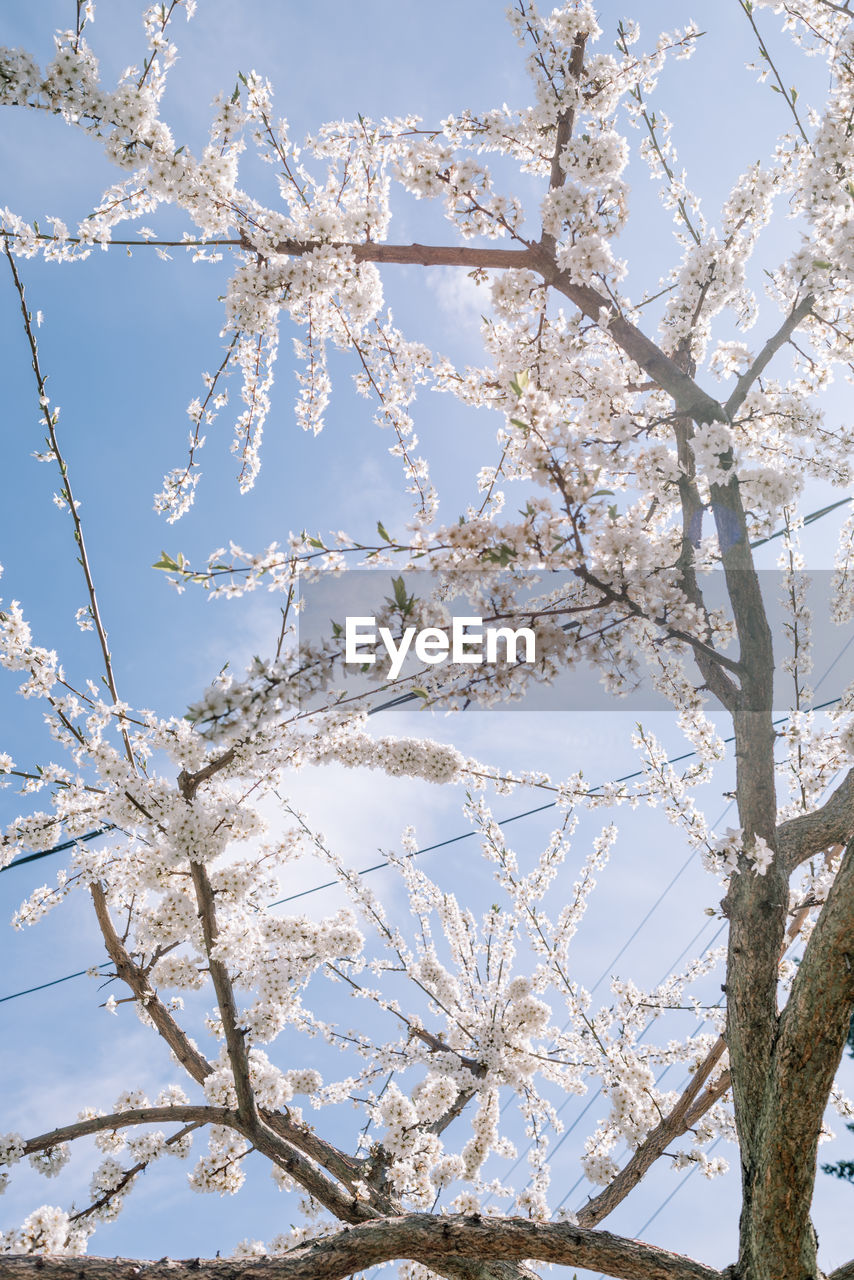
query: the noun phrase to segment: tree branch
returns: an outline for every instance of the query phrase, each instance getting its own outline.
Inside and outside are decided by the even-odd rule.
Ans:
[[[682,522],[682,538],[678,565],[682,589],[689,601],[708,619],[708,613],[697,577],[695,563],[695,547],[701,542],[704,505],[700,496],[696,476],[696,462],[691,440],[693,425],[690,418],[682,416],[675,424],[675,437],[680,471],[678,482]],[[711,693],[729,710],[733,711],[739,689],[718,663],[702,652],[695,649],[695,660]],[[694,364],[686,343],[676,357],[686,364],[686,371],[693,376]]]
[[[846,845],[854,834],[854,769],[851,769],[835,791],[822,807],[810,813],[800,815],[780,825],[778,829],[778,852],[788,876],[803,862],[833,845]]]
[[[551,161],[549,190],[554,191],[564,186],[566,176],[562,163],[562,153],[572,137],[577,107],[573,104],[563,109],[558,116],[555,134],[555,143]],[[583,74],[587,33],[581,33],[574,38],[569,65],[569,78],[577,90]],[[540,242],[553,256],[556,244],[554,237],[544,231]]]
[[[633,324],[622,316],[610,298],[590,286],[573,282],[569,275],[557,267],[553,259],[541,249],[534,253],[530,266],[542,276],[543,280],[572,301],[582,313],[598,324],[602,324],[619,347],[674,399],[678,414],[690,417],[699,422],[726,421],[724,411],[720,403],[706,392],[648,337]]]
[[[848,846],[822,911],[809,939],[781,1019],[764,1102],[757,1126],[756,1174],[752,1186],[753,1258],[748,1252],[747,1266],[761,1258],[765,1275],[814,1274],[808,1268],[814,1265],[815,1239],[808,1223],[816,1170],[817,1146],[827,1099],[842,1056],[854,1006],[854,842]]]
[[[213,1067],[176,1022],[152,988],[144,971],[134,963],[115,930],[104,891],[100,884],[92,884],[90,891],[108,955],[115,966],[118,977],[126,983],[177,1059],[193,1079],[200,1084],[213,1072]]]
[[[579,1225],[593,1228],[617,1207],[617,1206],[642,1179],[653,1163],[659,1158],[671,1141],[687,1131],[693,1106],[706,1082],[725,1051],[726,1046],[724,1038],[720,1036],[695,1073],[691,1081],[667,1116],[650,1132],[621,1171],[603,1191],[589,1201],[578,1214]],[[702,1110],[707,1110],[715,1099],[711,1097]]]
[[[560,270],[545,246],[529,244],[525,249],[485,249],[462,246],[395,245],[367,243],[325,245],[321,241],[303,242],[284,240],[276,244],[276,252],[288,256],[300,256],[323,247],[349,250],[357,262],[412,264],[424,266],[451,265],[472,268],[509,268],[533,270],[576,305],[581,312],[598,324],[604,311],[609,333],[624,352],[649,374],[651,378],[674,398],[679,412],[702,422],[725,421],[724,411],[720,403],[698,386],[694,380],[680,370],[677,364],[633,324],[620,315],[610,298],[590,286],[573,282],[567,273]],[[245,248],[259,252],[247,238]]]
[[[109,1205],[127,1189],[132,1188],[139,1174],[145,1172],[153,1156],[136,1163],[125,1170],[120,1180],[99,1196],[86,1208],[70,1215],[69,1221],[73,1223],[91,1216]],[[171,1135],[164,1143],[168,1147],[176,1145],[200,1126],[198,1122],[188,1124]]]
[[[214,954],[219,934],[215,909],[213,891],[204,865],[191,860],[190,869],[197,900],[209,970],[215,991],[235,1087],[239,1115],[244,1125],[253,1128],[259,1121],[257,1105],[250,1079],[249,1063],[243,1030],[239,1029],[234,992],[227,966]]]
[[[735,388],[724,406],[728,417],[732,419],[740,408],[752,385],[761,374],[779,349],[787,342],[800,323],[810,312],[815,302],[815,296],[809,293],[794,307],[775,333],[770,337],[751,365],[738,380]]]
[[[228,1109],[203,1105],[175,1105],[134,1108],[114,1113],[86,1118],[37,1136],[24,1143],[24,1155],[30,1155],[99,1132],[146,1124],[177,1122],[204,1124],[215,1124],[233,1127],[238,1118],[237,1113]]]
[[[414,243],[407,245],[367,242],[330,244],[329,242],[284,240],[276,244],[275,252],[287,256],[301,256],[323,248],[349,250],[357,263],[366,262],[429,266],[459,266],[471,268],[504,268],[537,270],[537,251],[532,247],[517,249],[480,248],[466,246],[431,246]],[[245,236],[242,242],[245,248],[253,252],[260,252]]]
[[[409,1214],[398,1218],[379,1220],[314,1241],[278,1258],[139,1262],[123,1259],[20,1256],[3,1258],[4,1280],[185,1280],[314,1280],[339,1280],[386,1261],[404,1258],[440,1268],[445,1260],[520,1261],[525,1259],[589,1268],[623,1280],[722,1280],[722,1272],[685,1257],[633,1240],[560,1223],[540,1223],[518,1218],[494,1219],[460,1215]]]

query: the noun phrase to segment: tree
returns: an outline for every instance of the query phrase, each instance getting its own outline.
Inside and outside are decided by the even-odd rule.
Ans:
[[[23,905],[18,922],[31,923],[73,890],[90,896],[112,972],[145,1026],[165,1041],[184,1077],[153,1102],[129,1089],[108,1115],[91,1112],[41,1135],[6,1134],[0,1153],[10,1167],[26,1155],[48,1176],[60,1172],[75,1141],[95,1135],[103,1154],[86,1208],[38,1210],[3,1237],[2,1275],[344,1277],[389,1259],[408,1260],[407,1275],[523,1280],[540,1261],[590,1268],[618,1277],[716,1277],[715,1268],[598,1227],[685,1133],[693,1138],[674,1158],[717,1172],[707,1146],[735,1125],[743,1189],[738,1257],[729,1274],[748,1280],[820,1276],[811,1217],[819,1138],[837,1075],[854,1007],[854,779],[848,691],[822,717],[809,690],[809,614],[798,549],[799,505],[818,483],[849,484],[852,429],[827,425],[820,404],[835,370],[851,369],[854,34],[847,5],[815,0],[733,5],[758,45],[760,80],[775,90],[787,129],[768,160],[739,175],[712,229],[678,167],[669,120],[651,99],[667,61],[691,56],[703,35],[693,24],[644,46],[637,25],[573,0],[546,16],[524,0],[510,14],[533,80],[533,106],[462,114],[425,126],[413,118],[328,124],[301,150],[274,112],[270,84],[253,71],[217,102],[209,143],[197,158],[161,117],[176,15],[196,5],[174,0],[146,10],[147,58],[107,89],[87,37],[94,5],[81,3],[45,69],[22,51],[2,51],[0,93],[4,105],[51,113],[91,136],[126,174],[72,234],[3,212],[4,249],[35,374],[48,465],[56,466],[88,597],[79,618],[99,642],[102,685],[68,675],[13,601],[0,616],[0,659],[44,711],[65,763],[0,766],[51,805],[13,820],[2,837],[6,861],[54,848],[61,832],[75,844],[67,871]],[[234,441],[242,491],[256,480],[281,318],[299,327],[297,421],[320,430],[338,352],[350,353],[358,386],[393,435],[415,514],[376,535],[304,533],[259,554],[217,550],[202,569],[173,549],[156,563],[179,587],[238,595],[271,583],[284,603],[276,648],[238,680],[223,671],[185,717],[165,718],[122,701],[57,411],[50,398],[24,278],[28,257],[76,261],[112,244],[230,255],[223,358],[192,405],[188,462],[168,473],[156,505],[173,522],[191,510],[205,432],[223,406],[232,368],[243,380]],[[341,698],[341,631],[298,648],[291,625],[295,590],[319,568],[336,571],[351,561],[394,571],[385,615],[392,629],[436,623],[438,602],[413,574],[465,575],[485,620],[527,622],[538,638],[537,663],[497,663],[487,683],[437,666],[391,690],[438,707],[507,694],[585,662],[619,695],[642,671],[675,708],[693,760],[679,773],[647,728],[638,729],[643,784],[594,791],[582,777],[517,776],[439,742],[372,733],[367,694]],[[650,993],[615,980],[610,1004],[596,1009],[573,974],[569,947],[616,832],[609,822],[591,842],[569,894],[565,870],[577,814],[638,799],[659,804],[723,886],[728,945],[720,1030],[646,1044],[646,1009],[677,1010],[702,963]],[[503,898],[480,918],[419,868],[411,835],[390,858],[410,899],[413,925],[401,924],[293,805],[265,816],[288,769],[332,762],[467,786],[470,814]],[[272,1242],[270,1256],[178,1264],[83,1258],[87,1238],[162,1153],[186,1155],[199,1128],[210,1140],[189,1177],[196,1190],[237,1192],[250,1153],[268,1161],[279,1184],[303,1194],[306,1224]],[[404,336],[383,308],[383,273],[398,264],[457,267],[489,287],[483,331],[488,367],[461,369]],[[458,519],[444,524],[413,435],[412,400],[424,384],[492,410],[500,423],[498,460],[479,471],[479,495]],[[552,1220],[548,1150],[556,1097],[598,1081],[609,1111],[588,1139],[583,1171],[598,1188],[579,1212]],[[677,260],[661,284],[648,280],[641,250],[630,289],[619,237],[629,233],[629,152],[646,162],[676,223]],[[306,845],[334,871],[354,906],[320,921],[266,913],[281,868]],[[556,798],[559,827],[529,870],[519,866],[482,792],[524,785]],[[507,1216],[489,1214],[488,1158],[510,1150],[501,1107],[512,1097],[531,1136],[530,1177]],[[739,827],[716,839],[694,800],[723,750],[707,704],[732,726]],[[443,203],[452,232],[427,244],[395,242],[390,230],[393,191]],[[817,55],[828,81],[802,73],[824,104],[807,110],[779,68],[767,9],[782,14],[796,54]],[[787,634],[775,639],[753,545],[782,530]],[[361,1144],[337,1123],[309,1125],[293,1100],[304,1094],[320,1109],[354,1098],[366,1121]],[[276,169],[278,195],[254,199],[237,182],[245,139]],[[191,219],[193,233],[117,235],[121,224],[167,205]],[[317,991],[325,978],[364,1004],[363,1026],[350,1034]],[[333,1080],[300,1061],[300,1037],[320,1034],[341,1054]],[[834,609],[850,617],[851,520],[842,528]],[[659,1088],[652,1067],[682,1061],[691,1073],[681,1092]],[[795,216],[795,244],[761,235],[780,213]],[[775,723],[775,691],[789,672],[793,690],[784,730]],[[518,518],[505,515],[503,487],[517,482],[524,499]],[[707,570],[722,569],[726,605],[712,608]],[[515,193],[537,185],[541,195],[527,211]],[[206,1021],[196,991],[215,1001]]]

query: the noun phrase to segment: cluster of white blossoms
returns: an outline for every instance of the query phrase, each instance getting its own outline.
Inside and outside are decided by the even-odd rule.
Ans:
[[[674,708],[693,759],[678,769],[654,735],[639,727],[640,776],[594,787],[578,771],[562,781],[482,763],[437,740],[369,733],[368,701],[346,696],[338,635],[297,646],[289,615],[272,658],[255,657],[242,678],[223,671],[183,717],[167,718],[120,702],[93,591],[76,622],[101,642],[110,692],[67,674],[54,651],[38,644],[16,600],[0,611],[0,661],[44,714],[60,759],[27,769],[0,752],[0,785],[17,784],[30,806],[0,833],[0,863],[73,842],[66,867],[22,903],[14,924],[30,926],[74,892],[92,897],[124,995],[104,1001],[111,1030],[124,1027],[129,1004],[146,1029],[157,1028],[188,1073],[193,1100],[174,1084],[152,1102],[140,1089],[122,1092],[109,1116],[87,1109],[52,1146],[11,1133],[0,1138],[0,1166],[29,1162],[47,1177],[61,1176],[73,1138],[93,1135],[99,1162],[90,1182],[91,1206],[74,1214],[45,1205],[0,1239],[2,1252],[82,1253],[96,1221],[110,1221],[153,1160],[187,1156],[206,1114],[209,1146],[188,1177],[194,1191],[233,1195],[258,1151],[235,1116],[246,1088],[294,1159],[271,1164],[280,1189],[305,1192],[304,1224],[270,1242],[273,1256],[328,1233],[339,1206],[489,1212],[491,1196],[536,1220],[548,1219],[551,1160],[562,1125],[555,1100],[601,1088],[603,1109],[580,1163],[591,1185],[607,1185],[676,1101],[657,1073],[677,1065],[694,1072],[713,1049],[726,1011],[702,1000],[721,954],[713,948],[648,992],[617,975],[603,1003],[578,980],[575,950],[592,892],[619,839],[614,822],[581,825],[590,809],[657,805],[715,876],[767,875],[773,855],[767,840],[734,828],[715,838],[696,800],[725,750],[705,707],[713,679],[739,679],[732,617],[703,603],[699,578],[728,551],[786,524],[783,577],[794,710],[783,728],[784,819],[814,808],[854,746],[854,691],[846,691],[828,729],[809,708],[809,617],[791,508],[808,481],[849,485],[854,428],[828,424],[814,399],[849,362],[854,233],[854,45],[846,9],[813,0],[773,7],[801,45],[828,53],[832,87],[825,109],[803,114],[809,137],[784,136],[769,163],[748,166],[710,225],[679,164],[667,114],[651,104],[667,61],[691,56],[701,35],[693,23],[641,49],[638,23],[624,23],[609,51],[591,0],[566,0],[546,13],[521,0],[510,22],[528,51],[534,101],[524,109],[462,110],[431,127],[412,116],[331,122],[302,144],[275,111],[271,83],[253,71],[215,102],[206,142],[196,155],[164,119],[173,11],[192,16],[192,0],[145,11],[146,60],[108,87],[82,29],[61,33],[45,68],[21,50],[0,50],[0,103],[53,113],[97,139],[122,175],[73,232],[59,217],[38,225],[2,209],[0,231],[12,257],[80,262],[131,222],[143,251],[165,251],[149,222],[168,204],[186,218],[185,250],[204,262],[234,251],[224,298],[224,355],[189,403],[189,456],[167,473],[154,505],[172,522],[192,507],[208,430],[228,403],[236,407],[231,446],[242,492],[258,477],[283,318],[296,331],[296,424],[313,435],[323,428],[340,353],[401,471],[414,514],[394,533],[291,533],[256,554],[226,540],[201,571],[165,552],[157,568],[231,598],[263,587],[288,600],[313,578],[354,564],[448,575],[467,569],[482,616],[532,621],[539,656],[527,671],[506,663],[484,684],[430,672],[414,694],[442,708],[507,701],[586,664],[609,695],[633,692],[644,680]],[[391,907],[281,793],[289,770],[324,764],[465,787],[486,893],[477,910],[418,865],[413,828],[388,855]],[[385,263],[462,261],[482,284],[484,365],[462,368],[396,328],[382,289]],[[428,388],[496,414],[496,452],[475,468],[471,506],[443,518],[415,429],[417,396]],[[678,262],[660,282],[615,256],[638,196],[625,179],[633,151],[646,163],[676,224]],[[538,852],[510,847],[482,792],[545,788],[555,823]],[[324,914],[277,914],[305,851],[329,868],[348,902]],[[767,278],[773,323],[760,313],[753,256],[775,207],[793,212],[797,246]],[[394,245],[390,236],[401,193],[439,205],[445,246]],[[696,1124],[692,1149],[672,1156],[712,1177],[726,1166],[704,1149],[734,1131],[723,1101]],[[347,1156],[304,1119],[301,1106],[323,1119],[352,1104],[360,1115]],[[854,516],[839,543],[836,619],[854,614]],[[806,868],[792,902],[822,903],[839,865],[830,855]],[[735,406],[689,405],[665,387],[692,386],[712,374]],[[273,168],[272,201],[244,191],[253,156]],[[508,172],[543,181],[529,221]],[[431,625],[445,604],[413,600],[407,619]],[[678,1039],[670,1033],[682,1010],[700,1018],[701,1029]],[[56,498],[65,518],[79,519],[69,488]],[[731,529],[723,489],[746,509]],[[350,1028],[341,1015],[341,993],[359,1003]],[[262,1242],[245,1241],[239,1256],[264,1256]],[[527,1163],[512,1187],[505,1160]],[[51,440],[40,460],[65,466]],[[657,325],[661,350],[643,336]],[[428,1280],[415,1263],[401,1274]]]
[[[29,1162],[38,1172],[49,1178],[58,1176],[70,1158],[70,1147],[66,1143],[61,1143],[56,1146],[47,1148],[40,1152],[34,1153],[29,1156]]]
[[[21,1135],[13,1132],[0,1135],[0,1166],[8,1167],[17,1163],[23,1158],[25,1150],[25,1142]],[[4,1168],[0,1175],[0,1194],[5,1190],[9,1180],[9,1175]]]
[[[42,1206],[26,1218],[19,1228],[6,1232],[0,1232],[0,1254],[29,1254],[36,1253],[62,1255],[72,1255],[85,1253],[90,1232],[85,1224],[74,1223],[67,1212],[54,1206]]]
[[[439,784],[461,781],[467,777],[472,764],[454,747],[427,739],[388,736],[376,738],[366,733],[354,731],[337,738],[327,746],[321,742],[314,749],[310,749],[310,756],[319,762],[334,761],[350,768],[377,768],[392,776],[404,776],[420,778]]]
[[[249,1143],[231,1129],[212,1124],[209,1128],[209,1152],[197,1161],[189,1176],[189,1185],[193,1190],[202,1193],[234,1194],[239,1191],[245,1179],[245,1169],[242,1162],[249,1149]]]
[[[747,848],[744,833],[741,828],[727,828],[723,835],[714,840],[711,846],[711,858],[712,864],[721,876],[726,878],[739,872],[746,865],[757,875],[765,875],[773,860],[774,853],[762,836],[754,835]]]

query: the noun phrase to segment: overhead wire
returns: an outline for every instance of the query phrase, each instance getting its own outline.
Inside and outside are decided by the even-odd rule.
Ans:
[[[595,991],[638,935],[693,859],[693,852],[675,874],[592,987],[591,994]],[[47,850],[20,857],[0,870],[5,870],[65,851],[80,842],[94,839],[111,829],[112,823]],[[41,991],[92,972],[91,968],[73,973],[0,998],[2,1003]],[[687,1182],[698,1166],[693,1165],[678,1184],[661,1203],[639,1229],[637,1235],[641,1236]],[[552,1149],[552,1157],[574,1130],[601,1094],[601,1085]],[[414,851],[407,856],[416,857],[475,836],[477,832],[469,831]],[[339,882],[332,880],[269,903],[268,907],[279,906],[334,886]],[[496,825],[503,826],[556,807],[558,802],[552,801],[503,819]],[[816,691],[854,642],[853,634],[814,686]],[[809,524],[853,499],[846,498],[806,517],[803,524]],[[707,921],[683,949],[668,971],[668,976],[708,925]],[[358,875],[365,875],[389,866],[388,859],[359,870]],[[584,1179],[583,1173],[564,1196],[554,1211],[558,1211]],[[640,769],[615,780],[611,785],[627,782],[643,775],[644,770]],[[679,763],[698,754],[693,750],[667,760],[668,765]],[[838,703],[842,698],[836,697],[810,708],[816,712]],[[785,534],[785,529],[750,544],[756,547]],[[710,949],[725,927],[725,922],[720,925],[706,950]],[[407,694],[377,710],[411,700]],[[732,806],[732,800],[711,829],[714,830]],[[505,1176],[509,1176],[525,1156],[524,1151]],[[640,1034],[641,1039],[653,1024],[652,1018]],[[775,725],[790,719],[788,715],[773,720]],[[719,1136],[708,1150],[713,1150],[722,1141]],[[109,966],[103,962],[95,968],[99,970]],[[735,739],[731,736],[723,740],[728,744]],[[601,789],[604,784],[599,784],[591,793]]]
[[[50,849],[33,853],[17,858],[7,865],[0,868],[0,873],[21,865],[63,852],[73,847],[76,843],[90,841],[114,828],[112,823],[89,832],[75,839],[58,844]],[[854,495],[850,495],[838,501],[813,512],[804,517],[802,523],[806,527],[829,514],[838,508],[854,501]],[[415,701],[418,696],[412,693],[405,693],[379,706],[370,709],[369,714],[373,714]],[[788,530],[784,527],[763,538],[752,541],[750,545],[753,550],[786,534]],[[854,641],[853,635],[838,656],[836,662],[840,660],[849,647]],[[318,886],[318,889],[329,887],[336,882]],[[365,869],[370,870],[378,869],[388,863],[383,863],[374,868]],[[287,898],[280,901],[290,901],[294,898]],[[442,846],[430,846],[431,849]],[[459,839],[467,838],[462,835]],[[269,905],[280,905],[277,903]]]
[[[675,874],[592,987],[591,994],[596,990],[616,962],[626,951],[693,859],[693,852]],[[0,869],[2,871],[68,850],[80,842],[92,840],[112,829],[114,824],[108,825],[43,851],[23,856]],[[1,1003],[35,993],[108,967],[108,963],[102,962],[92,968],[73,973],[0,998]],[[638,1230],[636,1238],[641,1238],[650,1225],[682,1189],[698,1167],[694,1163],[678,1184],[664,1199]],[[552,1157],[570,1135],[593,1105],[602,1092],[601,1085],[551,1151]],[[406,856],[416,857],[474,836],[476,832],[470,831],[424,847]],[[338,881],[329,881],[268,904],[268,908],[284,904],[337,885]],[[552,801],[503,819],[496,825],[503,826],[556,807],[558,802]],[[854,642],[853,634],[814,686],[816,691]],[[854,499],[846,498],[806,517],[803,524],[809,524]],[[671,965],[666,978],[709,925],[705,922]],[[582,1174],[554,1209],[554,1216],[585,1178]],[[359,870],[358,875],[365,875],[389,866],[388,859]],[[696,749],[666,760],[667,765],[679,763],[696,755]],[[646,772],[641,769],[614,780],[610,785],[631,781]],[[836,697],[810,708],[814,711],[822,710],[841,701],[841,697]],[[755,548],[784,534],[784,529],[751,544]],[[706,955],[725,927],[723,921],[706,948]],[[408,694],[375,710],[379,710],[411,700]],[[715,829],[735,802],[731,801],[711,829]],[[713,1151],[723,1139],[719,1137],[710,1145],[709,1152]],[[791,717],[787,715],[773,720],[775,725],[786,721]],[[639,1039],[645,1035],[653,1023],[653,1018],[641,1032]],[[505,1177],[516,1168],[526,1153],[524,1151]],[[659,1076],[659,1081],[669,1069],[668,1065]],[[729,743],[735,739],[731,735],[723,741]],[[606,1280],[603,1273],[596,1280]],[[592,793],[606,784],[599,784]],[[699,1031],[707,1019],[699,1024]]]
[[[0,997],[0,1003],[2,1003],[52,987],[81,976],[85,976],[93,972],[92,968],[83,970],[49,981],[10,995]],[[94,967],[98,970],[109,967],[109,962],[102,962],[98,966]]]
[[[88,842],[105,834],[109,831],[115,829],[115,824],[110,823],[77,837],[58,844],[47,850],[40,851],[21,856],[0,868],[0,874],[13,868],[45,858],[68,850],[75,847],[78,843]]]
[[[414,858],[421,855],[476,836],[476,831],[469,831],[406,854],[406,858]],[[284,904],[334,886],[339,882],[334,880],[316,885],[268,904],[268,908]],[[498,821],[497,825],[503,826],[526,817],[555,808],[559,802],[552,801]],[[598,784],[586,794],[594,794],[605,786],[612,786],[641,777],[645,771],[641,768],[608,783]],[[85,974],[88,970],[84,971],[23,991],[0,998],[0,1003],[17,998],[61,981]],[[693,749],[665,760],[665,764],[672,765],[696,756],[698,752]],[[366,875],[391,865],[387,859],[357,871],[357,876]],[[813,707],[814,711],[822,710],[841,701],[841,697],[835,697]],[[789,719],[789,714],[773,720],[774,725],[783,723]],[[722,740],[728,744],[734,741],[734,735]],[[77,841],[70,841],[68,847],[72,847]]]
[[[617,961],[625,952],[677,881],[695,857],[693,850],[675,875],[663,890],[630,936],[602,972],[591,989],[591,996],[612,970]],[[604,1087],[600,1084],[595,1093],[587,1102],[568,1129],[564,1131],[549,1153],[552,1158],[584,1117],[601,1094]],[[853,634],[815,683],[814,692],[822,685],[854,641]],[[665,977],[669,976],[685,954],[708,926],[708,920],[694,936],[670,967]],[[535,1144],[532,1139],[503,1176],[507,1178],[512,1174]],[[586,1178],[582,1173],[553,1211],[558,1211]],[[731,799],[710,830],[714,831],[733,807],[735,800]],[[559,1116],[572,1099],[572,1095],[568,1095],[557,1109],[554,1115]],[[725,927],[725,921],[718,929],[706,949],[706,955]],[[639,1035],[639,1040],[644,1037],[655,1021],[652,1017]],[[502,1114],[512,1102],[512,1094],[501,1109]],[[832,787],[838,775],[837,770],[826,789]],[[772,722],[776,724],[791,718],[786,716]],[[817,710],[831,704],[823,703],[812,709]],[[725,742],[732,742],[733,738],[727,738]],[[706,1019],[700,1025],[700,1030]]]

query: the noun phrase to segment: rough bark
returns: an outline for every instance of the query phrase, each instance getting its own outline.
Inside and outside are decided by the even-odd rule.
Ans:
[[[743,1201],[740,1228],[739,1268],[752,1279],[757,1227],[753,1210],[754,1185],[760,1175],[761,1147],[758,1137],[759,1118],[765,1103],[777,1027],[776,993],[788,904],[788,879],[777,857],[762,877],[746,866],[733,876],[724,906],[730,920],[726,987],[727,1003],[727,1035],[732,1075],[734,1108],[741,1158]],[[746,519],[735,475],[725,484],[711,485],[711,499],[728,591],[740,647],[741,689],[733,716],[739,819],[747,848],[759,836],[774,850],[776,846],[776,798],[772,710],[774,665],[771,634],[749,544]]]
[[[756,1123],[755,1164],[750,1190],[750,1219],[743,1260],[748,1274],[762,1280],[785,1280],[816,1275],[815,1240],[809,1218],[815,1177],[817,1145],[828,1095],[842,1056],[854,1003],[854,843],[847,848],[843,861],[807,946],[779,1024],[765,1098]]]
[[[357,1271],[394,1259],[410,1259],[444,1271],[446,1262],[536,1261],[595,1269],[622,1280],[722,1280],[721,1272],[678,1254],[603,1232],[586,1230],[569,1224],[538,1223],[518,1218],[494,1220],[478,1216],[413,1214],[380,1220],[334,1234],[276,1259],[159,1261],[145,1262],[121,1259],[20,1256],[0,1260],[2,1280],[195,1280],[342,1280]]]
[[[809,858],[826,850],[832,845],[847,844],[854,834],[854,769],[852,769],[821,808],[798,816],[780,825],[777,835],[779,853],[788,875]]]

